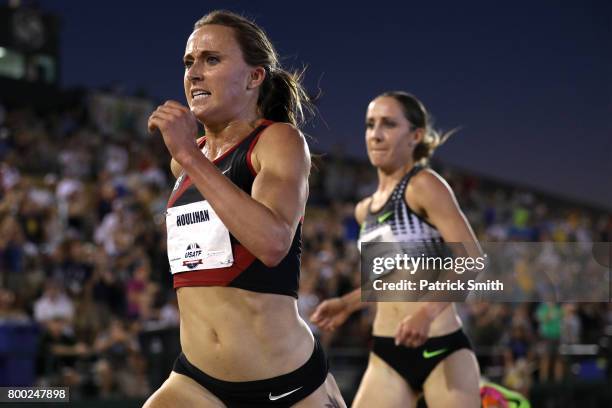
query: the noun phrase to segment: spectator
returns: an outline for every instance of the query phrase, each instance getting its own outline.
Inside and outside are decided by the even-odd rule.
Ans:
[[[536,317],[539,324],[540,345],[539,343],[540,351],[539,378],[541,382],[547,382],[550,377],[550,368],[554,366],[554,377],[555,381],[561,381],[563,374],[563,369],[561,361],[559,357],[559,347],[561,331],[562,315],[562,311],[560,306],[552,302],[544,302],[539,305],[536,311]]]
[[[50,278],[46,283],[44,293],[34,304],[34,316],[35,320],[41,323],[46,323],[52,320],[62,319],[62,321],[70,323],[72,321],[74,314],[74,308],[72,300],[67,296],[62,287],[58,282]]]
[[[39,348],[38,372],[44,379],[47,384],[57,386],[67,386],[66,382],[75,385],[81,382],[82,378],[77,369],[77,361],[81,358],[87,356],[90,350],[88,346],[82,342],[78,342],[70,328],[68,322],[62,317],[56,316],[48,320],[41,338]]]

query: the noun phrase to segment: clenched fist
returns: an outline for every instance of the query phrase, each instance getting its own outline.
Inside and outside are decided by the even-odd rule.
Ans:
[[[180,163],[190,155],[195,153],[199,150],[196,143],[197,129],[197,121],[190,109],[175,101],[170,100],[159,106],[150,116],[148,122],[148,130],[151,134],[157,129],[161,132],[166,146],[170,154],[176,161]]]

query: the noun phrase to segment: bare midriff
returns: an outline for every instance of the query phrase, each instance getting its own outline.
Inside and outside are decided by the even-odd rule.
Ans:
[[[312,354],[314,343],[312,335],[306,324],[298,315],[296,298],[283,295],[258,293],[230,287],[180,287],[177,292],[180,315],[180,339],[183,353],[192,364],[210,376],[224,381],[249,381],[269,378],[288,373],[298,368],[306,362]]]
[[[415,313],[424,304],[419,302],[377,302],[377,308],[376,315],[373,326],[373,336],[395,337],[398,326],[402,319]],[[461,322],[456,312],[454,304],[451,304],[442,311],[433,321],[430,326],[428,337],[433,337],[445,335],[453,332],[457,330],[461,327]]]

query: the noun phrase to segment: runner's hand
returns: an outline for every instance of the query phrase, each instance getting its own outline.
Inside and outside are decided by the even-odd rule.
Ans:
[[[175,101],[167,101],[156,109],[150,116],[148,122],[148,130],[151,134],[156,130],[160,131],[170,154],[179,163],[190,154],[192,154],[198,151],[196,142],[197,130],[197,121],[190,109]]]
[[[332,298],[321,303],[316,309],[310,318],[312,322],[323,330],[328,331],[332,331],[344,323],[350,315],[351,313],[347,303],[340,298]]]
[[[396,331],[395,340],[395,345],[403,345],[409,347],[417,347],[423,344],[427,340],[430,326],[432,321],[432,319],[422,307],[418,311],[411,315],[406,317],[400,322]]]

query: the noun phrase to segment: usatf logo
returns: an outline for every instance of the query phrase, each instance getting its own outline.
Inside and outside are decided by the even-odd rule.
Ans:
[[[202,251],[197,243],[192,243],[187,246],[186,252],[184,258],[194,258],[201,255]],[[183,265],[188,267],[188,268],[192,269],[199,265],[203,263],[202,259],[194,259],[188,260],[183,261]]]

